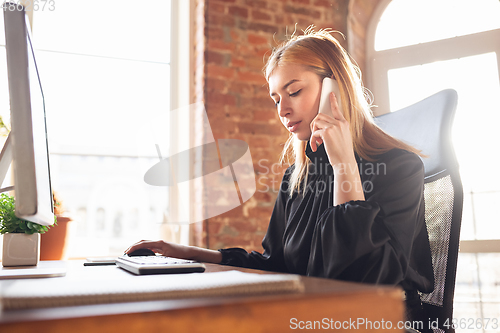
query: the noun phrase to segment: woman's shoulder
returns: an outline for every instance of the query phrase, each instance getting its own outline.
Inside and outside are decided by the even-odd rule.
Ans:
[[[291,176],[295,167],[295,163],[286,168],[285,173],[284,171],[283,179],[286,180],[290,179]]]
[[[384,163],[396,162],[419,165],[419,166],[423,166],[423,163],[421,157],[415,153],[404,149],[396,148],[392,149],[376,156],[374,160],[377,162],[386,162]]]
[[[373,165],[377,167],[377,170],[383,170],[386,175],[391,175],[403,177],[406,177],[417,174],[419,177],[423,177],[424,173],[424,166],[421,157],[414,153],[403,149],[395,148],[377,156],[373,161],[366,163],[373,163]]]

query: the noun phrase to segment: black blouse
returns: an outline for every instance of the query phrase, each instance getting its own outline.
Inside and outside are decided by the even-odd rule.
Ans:
[[[250,253],[240,248],[221,249],[222,264],[273,271],[370,283],[400,285],[406,290],[418,290],[430,293],[433,289],[433,273],[429,243],[424,217],[424,201],[423,197],[424,171],[422,162],[417,155],[404,150],[394,149],[378,156],[377,160],[372,162],[356,156],[366,201],[352,201],[333,207],[333,172],[323,145],[314,153],[308,144],[306,153],[311,161],[305,193],[289,196],[288,185],[293,166],[287,169],[283,178],[267,232],[262,243],[264,250],[263,254],[254,251]]]

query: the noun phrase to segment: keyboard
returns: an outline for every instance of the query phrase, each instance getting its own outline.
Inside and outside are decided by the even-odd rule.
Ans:
[[[196,261],[180,259],[156,255],[157,256],[138,256],[130,257],[126,255],[116,258],[116,265],[119,267],[137,275],[156,274],[184,273],[203,272],[205,271],[205,265]]]

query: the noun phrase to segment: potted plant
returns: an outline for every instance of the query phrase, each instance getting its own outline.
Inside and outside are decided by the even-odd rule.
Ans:
[[[33,266],[38,264],[40,256],[40,235],[47,231],[49,227],[18,218],[15,214],[15,202],[13,197],[6,194],[0,194],[0,232],[3,236],[2,266]]]
[[[40,260],[60,260],[64,259],[67,245],[68,227],[68,223],[72,221],[72,220],[69,216],[65,215],[64,207],[57,193],[53,191],[54,213],[57,219],[57,227],[51,227],[49,231],[42,234],[41,239]]]

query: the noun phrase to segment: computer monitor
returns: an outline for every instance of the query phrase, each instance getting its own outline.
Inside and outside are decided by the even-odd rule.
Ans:
[[[0,181],[4,179],[11,161],[14,178],[14,192],[17,217],[43,225],[52,225],[54,221],[54,213],[50,174],[47,132],[45,117],[45,103],[31,40],[29,22],[24,8],[18,4],[3,3],[8,79],[11,119],[11,131],[2,151],[0,159]]]

